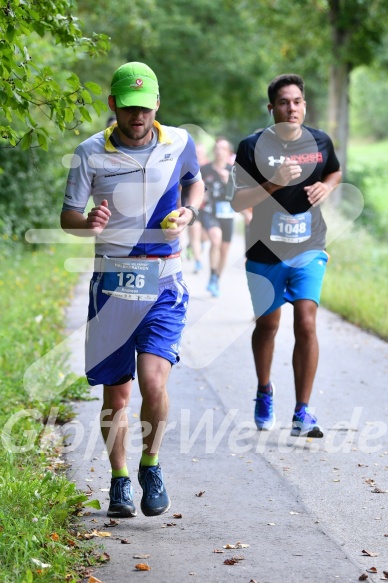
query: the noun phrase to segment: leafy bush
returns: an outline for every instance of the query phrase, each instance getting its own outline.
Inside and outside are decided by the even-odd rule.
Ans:
[[[361,191],[364,199],[364,208],[362,213],[357,222],[367,230],[372,235],[378,239],[386,240],[388,228],[388,205],[386,201],[385,189],[385,185],[388,181],[388,169],[385,163],[378,161],[374,162],[367,158],[364,163],[359,163],[350,167],[348,171],[346,181],[355,186]]]
[[[40,149],[23,151],[17,148],[11,149],[0,149],[0,167],[4,170],[0,175],[0,188],[2,195],[0,201],[0,230],[3,243],[8,241],[23,240],[25,232],[32,228],[52,228],[59,225],[59,213],[62,205],[66,171],[61,164],[56,165],[51,161],[55,154],[55,150],[49,154]]]

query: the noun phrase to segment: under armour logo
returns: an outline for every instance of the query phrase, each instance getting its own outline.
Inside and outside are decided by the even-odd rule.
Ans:
[[[279,159],[275,159],[274,156],[269,156],[268,158],[269,162],[269,166],[273,166],[272,167],[276,164],[274,163],[281,164],[285,161],[285,157],[281,155]]]

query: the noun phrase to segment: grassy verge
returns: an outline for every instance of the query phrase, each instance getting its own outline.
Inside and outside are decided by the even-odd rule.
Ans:
[[[388,247],[373,237],[362,227],[354,225],[327,248],[331,257],[325,277],[322,292],[322,304],[331,310],[339,314],[349,321],[379,336],[388,341],[388,297],[387,292],[388,270]]]
[[[70,299],[77,276],[66,271],[63,266],[70,249],[60,245],[56,248],[40,249],[37,253],[15,246],[10,253],[4,253],[0,275],[0,304],[2,313],[0,323],[0,367],[2,371],[0,383],[1,408],[0,413],[0,465],[2,469],[0,477],[0,580],[4,583],[19,583],[67,581],[75,583],[83,579],[85,564],[93,562],[93,557],[85,546],[70,529],[74,515],[88,499],[84,494],[76,491],[74,484],[67,480],[61,461],[56,452],[56,442],[47,438],[44,444],[42,438],[50,409],[55,406],[58,410],[58,421],[64,423],[72,418],[71,400],[88,395],[84,381],[77,381],[51,401],[42,402],[27,393],[23,384],[23,375],[27,368],[62,340],[64,309]],[[44,370],[48,383],[58,384],[70,380],[62,362],[60,372],[53,362],[51,370]]]
[[[388,216],[388,203],[385,193],[388,176],[386,161],[388,153],[388,141],[370,143],[364,142],[352,143],[349,148],[348,159],[349,182],[357,187],[362,194],[364,202],[363,212],[356,222],[327,248],[332,257],[328,267],[323,286],[322,303],[351,322],[388,340],[388,299],[387,292],[388,270],[388,243],[387,238]]]

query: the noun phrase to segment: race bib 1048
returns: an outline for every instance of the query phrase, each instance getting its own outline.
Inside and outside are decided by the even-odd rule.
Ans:
[[[271,241],[279,241],[287,243],[300,243],[308,240],[311,236],[311,213],[309,212],[293,215],[280,212],[276,212],[273,216],[270,237]]]

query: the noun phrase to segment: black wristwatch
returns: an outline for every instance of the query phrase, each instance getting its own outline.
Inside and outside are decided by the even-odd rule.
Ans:
[[[199,214],[199,210],[197,208],[188,205],[188,206],[184,207],[192,211],[193,215],[192,219],[191,220],[188,224],[188,226],[191,226],[197,219]]]

